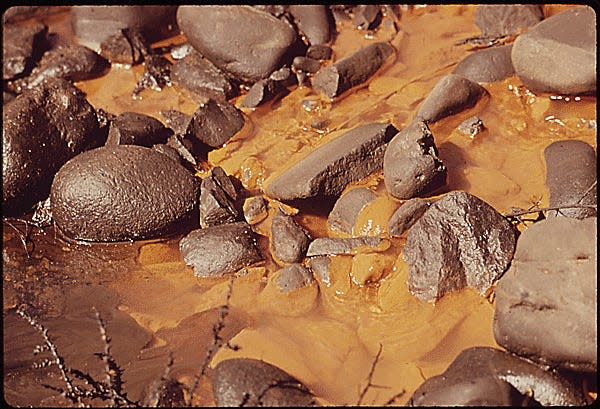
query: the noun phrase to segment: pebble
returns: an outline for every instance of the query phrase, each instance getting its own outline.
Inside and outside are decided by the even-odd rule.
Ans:
[[[327,221],[328,226],[331,230],[348,234],[352,234],[352,230],[354,226],[359,213],[367,205],[378,197],[371,189],[360,187],[349,190],[344,193],[335,203],[333,208],[329,214]]]
[[[238,132],[244,126],[245,120],[241,111],[233,105],[226,101],[221,101],[210,98],[200,106],[194,113],[187,129],[186,134],[193,137],[197,140],[211,148],[219,148]]]
[[[243,211],[244,217],[247,223],[254,225],[259,223],[267,218],[268,214],[266,202],[263,196],[251,196],[253,197],[246,198],[243,204]]]
[[[281,264],[292,263],[298,263],[304,258],[311,239],[310,235],[290,216],[286,215],[279,211],[272,219],[271,236],[271,251],[275,261]]]

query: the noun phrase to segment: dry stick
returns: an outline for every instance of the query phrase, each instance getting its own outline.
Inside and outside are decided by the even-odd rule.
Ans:
[[[110,396],[111,407],[117,407],[117,398],[110,366],[109,360],[109,356],[111,356],[110,345],[110,339],[107,335],[106,329],[104,323],[95,307],[93,307],[97,323],[98,323],[99,329],[104,347],[104,351],[101,355],[101,358],[105,366],[105,373],[106,381],[108,388],[109,398]]]
[[[396,402],[396,400],[404,395],[406,391],[403,388],[401,391],[390,398],[383,406],[389,406]]]
[[[154,383],[153,388],[148,398],[142,404],[143,406],[152,407],[158,407],[160,399],[160,393],[166,384],[169,378],[170,372],[174,362],[173,355],[170,351],[167,364],[159,381]]]
[[[542,211],[547,211],[564,209],[571,208],[592,208],[596,209],[597,207],[596,205],[574,204],[570,205],[565,205],[550,207],[519,211],[502,215],[505,217],[512,217],[541,212]]]
[[[576,203],[579,204],[587,195],[595,186],[596,188],[597,182],[598,181],[594,181],[590,186],[583,194],[580,198]]]
[[[367,378],[367,383],[366,385],[361,392],[358,400],[356,406],[360,406],[364,398],[364,397],[369,389],[370,388],[377,385],[372,384],[372,379],[374,372],[375,369],[380,357],[382,350],[383,346],[380,342],[379,347],[379,349],[372,363],[370,371]]]

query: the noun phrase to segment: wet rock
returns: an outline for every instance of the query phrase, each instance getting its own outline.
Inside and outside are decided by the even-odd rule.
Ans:
[[[264,12],[266,12],[274,16],[279,18],[280,17],[287,11],[288,7],[287,5],[276,5],[270,4],[272,5],[253,5],[253,7]]]
[[[277,272],[277,277],[275,280],[276,285],[282,293],[286,293],[308,286],[314,282],[311,272],[301,264],[295,263],[287,266],[281,269]]]
[[[245,82],[254,82],[267,77],[276,69],[287,62],[291,54],[301,54],[293,49],[298,37],[289,24],[276,18],[269,14],[249,6],[180,6],[177,13],[177,20],[180,28],[194,48],[218,67],[235,78]]]
[[[415,391],[408,403],[409,406],[448,406],[479,405],[519,406],[525,404],[536,406],[576,406],[584,404],[584,399],[579,389],[554,372],[545,370],[527,361],[503,351],[488,347],[473,347],[462,351],[443,374],[429,378]],[[508,383],[513,387],[507,387],[504,382]],[[530,394],[533,398],[525,399]],[[518,394],[513,389],[517,390]]]
[[[570,95],[595,93],[597,88],[596,69],[596,18],[595,11],[590,7],[586,6],[564,11],[552,16],[533,27],[526,33],[518,37],[514,43],[511,56],[516,73],[525,86],[535,92],[552,92]]]
[[[441,199],[435,202],[412,227],[409,231],[403,253],[404,259],[410,267],[408,285],[410,292],[422,301],[436,301],[447,293],[459,290],[467,286],[476,290],[482,295],[486,293],[494,282],[506,271],[512,259],[516,243],[517,231],[506,219],[487,203],[467,192],[455,191],[447,194]]]
[[[80,154],[65,164],[56,175],[52,184],[51,195],[52,212],[56,224],[65,235],[73,239],[93,241],[119,241],[157,237],[170,231],[193,214],[197,207],[199,191],[199,181],[186,169],[165,155],[149,148],[133,145],[120,145],[94,149]]]
[[[326,5],[303,5],[297,4],[288,6],[288,10],[293,17],[294,21],[298,28],[308,41],[309,44],[324,44],[329,42],[331,36],[329,11]]]
[[[414,198],[402,203],[390,218],[388,222],[388,231],[391,236],[401,236],[404,232],[409,230],[421,216],[422,216],[432,203],[432,202],[415,198]]]
[[[254,108],[265,102],[270,100],[284,91],[284,87],[277,81],[272,80],[271,78],[267,78],[258,81],[253,85],[245,96],[241,104],[242,107],[247,108]]]
[[[171,47],[170,52],[171,58],[175,60],[179,60],[184,58],[189,55],[195,51],[191,45],[192,44],[186,43],[184,43],[179,45]]]
[[[393,138],[388,145],[383,161],[384,179],[385,185],[389,194],[398,199],[406,199],[427,194],[444,185],[446,180],[447,168],[439,158],[433,136],[426,123],[419,120],[415,120]]]
[[[208,176],[202,180],[200,198],[200,226],[204,228],[206,227],[229,223],[233,222],[240,219],[241,213],[237,206],[238,194],[233,184],[222,168],[214,167]]]
[[[318,71],[321,67],[320,61],[313,59],[309,58],[300,56],[298,56],[293,59],[292,66],[295,71],[300,71],[308,73],[314,73]]]
[[[351,234],[359,213],[365,206],[377,198],[377,195],[370,189],[362,187],[359,188],[351,189],[341,196],[336,202],[328,217],[327,222],[330,229],[336,231]]]
[[[308,258],[308,264],[314,275],[319,281],[327,286],[331,285],[331,279],[330,275],[329,266],[332,260],[327,256],[316,256]]]
[[[468,136],[473,138],[480,133],[485,129],[485,127],[481,119],[477,116],[473,116],[468,118],[459,124],[457,130],[464,135]]]
[[[332,58],[333,50],[329,46],[321,44],[315,44],[310,46],[307,50],[306,55],[307,58],[311,58],[317,60],[329,60]]]
[[[128,29],[121,29],[116,33],[106,38],[100,45],[100,55],[107,59],[112,64],[118,64],[133,65],[141,63],[145,56],[149,52],[150,47],[146,42],[144,37],[139,32]]]
[[[596,217],[591,217],[584,220],[565,218],[554,218],[537,222],[525,230],[518,240],[515,256],[510,268],[500,280],[496,288],[496,306],[494,320],[494,334],[497,342],[512,352],[543,364],[578,371],[597,372],[597,242]]]
[[[88,148],[99,144],[98,125],[95,110],[87,101],[83,93],[66,80],[52,79],[31,90],[27,90],[3,109],[3,209],[7,212],[20,212],[48,196],[53,177],[60,167],[71,158]]]
[[[484,95],[488,95],[487,91],[477,83],[455,74],[448,74],[439,80],[423,102],[417,112],[416,117],[428,123],[435,122],[443,118],[457,113],[474,106]]]
[[[360,5],[353,7],[353,12],[354,16],[353,20],[353,24],[357,27],[362,30],[367,30],[372,29],[378,26],[382,19],[381,10],[379,5],[370,4],[368,5]]]
[[[363,237],[349,238],[318,238],[312,241],[309,246],[306,254],[308,257],[330,255],[353,254],[360,249],[363,248],[373,251],[380,251],[380,248],[384,243],[383,239],[376,237],[361,236]]]
[[[492,4],[487,5],[479,5],[475,12],[475,23],[481,30],[484,36],[495,37],[518,34],[524,31],[529,27],[533,26],[543,19],[543,11],[541,5],[524,5],[514,4],[510,5]]]
[[[194,137],[195,139],[212,148],[219,148],[242,128],[245,122],[244,117],[240,110],[226,101],[218,101],[211,98],[199,106],[199,107],[194,113],[187,129],[187,135]]]
[[[474,82],[481,83],[489,83],[499,81],[514,75],[514,69],[511,59],[512,44],[503,46],[493,47],[474,52],[463,59],[455,68],[453,73]]]
[[[390,44],[382,42],[376,42],[360,49],[354,53],[323,68],[316,73],[312,80],[313,87],[319,92],[331,98],[338,96],[347,90],[366,81],[382,66],[386,59],[394,53],[394,49]]]
[[[549,205],[553,207],[576,204],[591,205],[597,205],[597,187],[593,186],[597,179],[596,172],[596,154],[593,147],[583,141],[573,140],[563,140],[554,142],[545,148],[544,155],[546,166],[546,184],[550,192]],[[548,217],[554,217],[559,215],[581,219],[597,215],[597,210],[593,208],[566,208],[555,211],[548,211]]]
[[[183,88],[195,94],[202,96],[207,96],[219,99],[230,99],[237,95],[238,91],[231,83],[224,73],[220,70],[211,62],[195,51],[191,51],[186,57],[177,61],[173,66],[171,72],[171,77],[174,83]]]
[[[192,116],[176,110],[171,109],[169,110],[161,111],[160,114],[165,120],[166,125],[172,129],[176,135],[185,135],[190,122],[192,118]]]
[[[196,276],[203,277],[217,277],[235,273],[242,268],[262,260],[262,257],[256,245],[256,237],[249,225],[244,222],[236,222],[194,230],[182,239],[180,243],[180,251],[187,265],[192,266]]]
[[[274,179],[266,186],[266,193],[271,197],[282,201],[318,197],[337,197],[349,183],[359,180],[372,173],[382,168],[383,156],[387,144],[398,131],[393,125],[382,123],[373,123],[352,129],[333,140],[312,151],[309,155]]]
[[[217,406],[294,406],[298,407],[309,406],[317,406],[314,398],[308,389],[298,380],[282,370],[268,363],[259,360],[244,358],[235,358],[221,361],[214,369],[213,391]]]
[[[48,46],[47,35],[48,31],[48,27],[41,23],[35,23],[24,26],[18,25],[3,24],[3,79],[8,80],[28,74],[34,66]]]
[[[146,89],[151,89],[156,91],[160,91],[166,86],[171,85],[171,62],[161,55],[155,54],[145,55],[143,75],[139,79],[131,95],[136,99],[139,98],[139,94]]]
[[[298,263],[305,257],[308,246],[311,239],[308,233],[298,224],[294,221],[293,217],[286,215],[279,211],[272,219],[271,236],[271,251],[275,260],[279,263]]]
[[[164,126],[160,121],[150,116],[134,112],[123,112],[111,121],[106,146],[122,145],[129,144],[150,147],[155,144],[165,144],[172,131]]]
[[[168,156],[170,158],[176,162],[180,164],[185,165],[185,163],[179,153],[176,149],[166,144],[155,144],[151,147],[158,152]]]
[[[267,208],[265,199],[261,196],[254,196],[248,198],[244,201],[243,208],[244,217],[247,222],[252,225],[259,223],[267,218],[268,214],[267,212]]]
[[[177,134],[174,134],[169,137],[167,141],[167,145],[177,151],[180,157],[183,161],[194,169],[197,167],[198,163],[193,153],[193,143],[188,139],[181,135]]]

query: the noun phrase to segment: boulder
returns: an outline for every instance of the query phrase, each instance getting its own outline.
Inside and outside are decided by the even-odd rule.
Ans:
[[[514,75],[514,69],[511,58],[512,44],[508,45],[493,47],[474,52],[460,61],[453,71],[453,73],[474,82],[481,83],[489,83],[499,81]]]
[[[271,235],[271,251],[275,261],[282,264],[289,263],[298,263],[305,257],[308,246],[311,239],[309,234],[299,225],[295,222],[292,216],[285,215],[280,211],[272,218]]]
[[[500,37],[510,35],[517,35],[526,30],[528,27],[533,26],[543,19],[543,11],[541,5],[533,4],[529,5],[515,4],[506,5],[496,4],[490,4],[488,5],[479,5],[475,12],[475,23],[481,30],[484,36],[493,37]]]
[[[367,205],[377,198],[377,195],[370,189],[363,187],[359,187],[350,190],[343,194],[335,203],[333,208],[329,214],[327,221],[328,227],[332,230],[348,234],[352,234],[352,230],[354,226],[359,213]]]

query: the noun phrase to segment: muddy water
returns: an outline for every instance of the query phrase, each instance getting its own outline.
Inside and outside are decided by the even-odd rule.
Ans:
[[[171,374],[185,384],[190,381],[203,359],[210,344],[218,307],[226,300],[227,280],[196,279],[178,254],[178,236],[148,242],[88,245],[68,242],[50,227],[43,232],[33,228],[26,248],[15,230],[4,222],[4,312],[5,396],[10,403],[22,405],[63,404],[56,394],[40,386],[41,382],[62,387],[53,368],[31,369],[32,348],[41,341],[32,328],[14,314],[13,307],[26,303],[49,329],[69,365],[101,375],[102,367],[93,353],[102,350],[92,309],[97,308],[106,320],[116,359],[124,370],[125,388],[133,400],[138,399],[147,385],[160,376],[170,351],[175,360]],[[266,237],[261,242],[266,261],[249,269],[235,280],[223,337],[240,349],[221,348],[210,365],[231,357],[259,358],[277,365],[303,381],[324,404],[355,404],[380,346],[382,351],[371,382],[382,387],[370,389],[362,402],[379,405],[402,390],[406,391],[395,403],[403,404],[423,380],[443,371],[462,349],[477,345],[497,346],[492,335],[493,303],[469,290],[446,296],[435,305],[420,302],[406,291],[407,267],[400,254],[406,238],[388,239],[385,252],[333,257],[331,285],[316,284],[284,296],[272,285],[278,266],[270,259]],[[247,124],[225,147],[209,152],[208,161],[236,176],[249,191],[256,193],[273,177],[318,146],[352,127],[375,121],[390,121],[399,129],[408,124],[429,90],[469,52],[469,45],[455,46],[459,40],[479,34],[473,22],[474,6],[434,6],[413,9],[402,14],[399,34],[386,24],[372,36],[343,24],[333,46],[337,59],[372,41],[391,41],[398,53],[368,84],[332,101],[315,94],[309,87],[293,88],[287,96],[255,110],[245,109]],[[560,99],[550,95],[533,95],[514,77],[485,86],[491,96],[471,110],[431,125],[441,158],[448,167],[448,184],[436,194],[460,188],[480,197],[502,212],[548,203],[543,156],[544,147],[558,139],[580,139],[596,147],[596,130],[589,125],[596,117],[596,98]],[[170,86],[160,92],[145,90],[138,101],[131,98],[131,91],[143,68],[114,67],[106,76],[77,84],[95,107],[114,113],[137,111],[161,118],[159,111],[173,108],[191,114],[198,105],[187,92]],[[386,222],[400,202],[386,195],[381,172],[348,187],[369,186],[379,195],[376,201],[361,211],[352,235],[386,235]],[[327,229],[326,215],[331,203],[313,203],[299,210],[297,220],[315,237],[337,235]],[[471,139],[455,130],[458,123],[476,113],[488,128]],[[49,22],[64,42],[72,36],[65,16],[54,16]],[[213,405],[208,380],[202,381],[195,404]],[[256,227],[260,233],[268,236],[270,217]],[[556,4],[545,9],[548,16],[566,8]],[[163,41],[161,45],[183,42],[182,36]],[[24,233],[24,224],[14,220],[10,222]],[[271,216],[279,204],[271,202]]]

